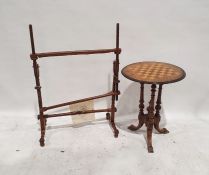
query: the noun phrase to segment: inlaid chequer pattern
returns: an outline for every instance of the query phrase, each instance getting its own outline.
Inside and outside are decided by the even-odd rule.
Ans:
[[[180,68],[174,65],[166,63],[156,62],[141,62],[137,63],[131,64],[125,67],[122,71],[123,75],[133,80],[141,82],[160,83],[176,81],[184,77],[185,76],[185,72]]]

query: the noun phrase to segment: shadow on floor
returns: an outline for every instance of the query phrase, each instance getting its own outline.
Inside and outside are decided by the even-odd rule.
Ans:
[[[140,91],[140,84],[135,82],[132,82],[127,88],[119,97],[119,99],[116,105],[117,110],[115,120],[116,126],[120,129],[124,130],[124,131],[133,133],[138,134],[143,133],[147,130],[146,129],[144,125],[140,130],[134,132],[129,130],[127,127],[131,124],[137,124],[138,122],[138,118]],[[105,118],[105,112],[104,114],[104,118],[97,119],[93,121],[89,121],[77,124],[70,124],[51,126],[47,126],[47,130],[62,128],[66,128],[70,127],[77,128],[82,127],[88,125],[94,125],[108,123],[106,119]],[[145,85],[144,88],[144,101],[145,99],[144,106],[145,104],[144,112],[146,113],[149,100],[150,100],[150,85]],[[161,118],[160,127],[164,127],[166,125],[166,121],[165,114],[163,109],[163,105],[161,105]],[[112,76],[108,75],[108,91],[112,90],[111,89],[111,77]],[[107,106],[110,106],[111,100],[111,98],[106,98],[106,102]],[[157,96],[157,92],[159,91],[156,91],[156,95],[155,100],[156,102]],[[154,129],[154,133],[158,133],[155,131]]]
[[[135,82],[132,82],[128,87],[122,94],[120,97],[116,107],[117,107],[118,110],[116,114],[116,124],[118,127],[119,128],[128,132],[139,134],[137,133],[145,133],[140,131],[146,131],[146,129],[144,125],[140,130],[134,132],[129,130],[127,127],[131,124],[137,124],[138,122],[138,114],[139,110],[138,105],[139,107],[140,89],[140,84]],[[145,105],[144,111],[146,114],[147,110],[148,102],[149,102],[151,93],[150,90],[150,85],[145,85],[144,88],[144,101],[145,101],[144,105]],[[161,105],[161,119],[160,126],[162,127],[166,125],[166,121],[165,114],[163,109],[163,105]],[[158,91],[156,91],[156,95],[155,100],[156,100]],[[158,133],[154,131],[156,130],[153,131],[156,133]]]

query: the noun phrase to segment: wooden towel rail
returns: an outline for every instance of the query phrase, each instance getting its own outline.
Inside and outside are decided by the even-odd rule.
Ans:
[[[47,118],[56,117],[58,117],[70,115],[85,114],[89,113],[106,112],[106,118],[109,122],[111,127],[112,127],[113,131],[115,137],[118,137],[119,132],[115,125],[115,113],[117,110],[115,106],[115,101],[119,100],[118,99],[118,94],[119,96],[120,92],[118,89],[119,79],[119,55],[121,52],[121,48],[119,48],[119,23],[117,23],[116,26],[116,48],[110,49],[88,50],[66,51],[52,52],[36,53],[35,48],[33,33],[33,29],[31,23],[29,26],[30,37],[32,53],[30,55],[31,60],[32,58],[33,63],[33,67],[36,85],[35,88],[37,92],[38,99],[39,109],[38,119],[40,119],[41,135],[39,142],[40,140],[40,146],[44,146],[45,144],[45,132],[46,128]],[[113,75],[112,88],[111,92],[104,94],[96,96],[68,102],[54,105],[46,107],[43,106],[42,98],[40,81],[39,66],[37,62],[39,58],[47,57],[62,56],[78,55],[101,54],[105,54],[107,53],[114,53],[116,57],[114,61],[113,62]],[[111,96],[111,108],[93,110],[77,111],[63,113],[53,114],[46,114],[44,113],[48,110],[57,108],[73,104],[100,98],[109,97],[107,96]]]

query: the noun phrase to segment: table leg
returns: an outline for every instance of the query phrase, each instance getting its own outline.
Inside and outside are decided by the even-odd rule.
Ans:
[[[137,126],[133,125],[131,125],[127,128],[133,131],[135,131],[141,128],[145,122],[146,118],[144,114],[144,84],[142,83],[141,82],[140,95],[139,107],[138,122],[139,122]]]
[[[154,151],[153,152],[152,139],[152,133],[154,122],[154,116],[155,116],[154,112],[155,108],[154,109],[155,97],[156,85],[154,84],[152,84],[151,89],[151,97],[148,108],[147,107],[148,112],[146,124],[147,128],[147,145],[148,151],[149,153],[153,153]]]
[[[159,125],[161,117],[160,115],[161,103],[162,87],[162,85],[159,85],[158,94],[156,105],[155,107],[156,111],[154,119],[154,126],[157,131],[162,134],[166,134],[170,132],[165,128],[160,128]]]

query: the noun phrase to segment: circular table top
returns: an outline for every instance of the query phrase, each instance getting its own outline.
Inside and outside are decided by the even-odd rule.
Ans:
[[[181,68],[177,66],[171,64],[160,62],[155,62],[147,61],[145,62],[139,62],[128,65],[121,70],[122,74],[127,78],[133,81],[149,84],[166,84],[176,82],[181,80],[185,78],[186,74],[184,70]]]

